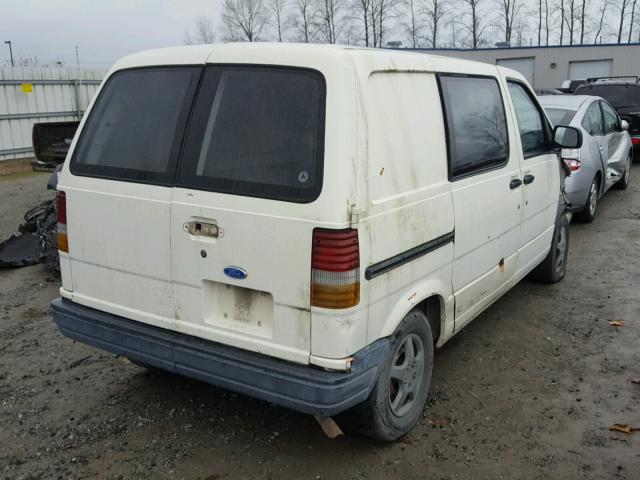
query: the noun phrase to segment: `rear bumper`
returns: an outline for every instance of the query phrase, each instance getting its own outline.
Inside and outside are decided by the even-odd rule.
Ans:
[[[309,414],[329,416],[339,413],[365,400],[369,395],[378,376],[379,367],[389,355],[389,342],[386,338],[376,341],[353,355],[351,372],[331,372],[308,366],[291,363],[191,336],[159,328],[80,305],[65,299],[57,298],[52,303],[53,319],[62,333],[73,339],[138,361],[153,366]]]

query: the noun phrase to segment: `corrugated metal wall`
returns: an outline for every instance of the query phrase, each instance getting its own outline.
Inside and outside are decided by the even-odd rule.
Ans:
[[[633,75],[640,75],[640,44],[614,44],[612,45],[593,45],[533,47],[494,48],[472,50],[462,49],[431,49],[419,50],[427,53],[469,59],[497,65],[498,60],[515,59],[534,59],[534,88],[553,88],[560,87],[563,81],[569,79],[569,64],[572,62],[592,60],[612,60],[612,75],[616,76]]]
[[[78,70],[73,68],[28,67],[1,67],[0,72],[0,161],[31,156],[33,151],[31,135],[33,123],[76,120],[81,116],[97,89],[107,71],[92,69]]]

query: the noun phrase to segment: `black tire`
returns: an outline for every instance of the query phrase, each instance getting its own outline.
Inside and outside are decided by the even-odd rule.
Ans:
[[[426,316],[421,310],[414,309],[405,316],[391,338],[390,355],[383,365],[376,383],[368,399],[339,416],[337,421],[347,429],[380,441],[389,442],[396,440],[411,430],[421,415],[426,401],[431,381],[433,362],[434,347],[431,329]],[[415,362],[411,362],[411,355],[405,355],[413,348]],[[403,375],[403,381],[397,379],[397,375]],[[395,375],[391,375],[394,366]]]
[[[579,221],[583,223],[589,223],[593,221],[596,215],[600,189],[599,190],[600,183],[597,174],[593,179],[591,184],[590,189],[585,206],[583,210],[574,214],[574,217]],[[595,187],[595,197],[593,193]]]
[[[537,281],[545,283],[556,283],[562,280],[566,273],[566,268],[569,250],[569,223],[565,214],[561,214],[555,227],[550,250],[546,258],[532,271],[531,278]]]
[[[632,154],[630,150],[628,157],[626,169],[622,177],[613,187],[620,190],[626,190],[630,182],[630,176],[632,161]]]

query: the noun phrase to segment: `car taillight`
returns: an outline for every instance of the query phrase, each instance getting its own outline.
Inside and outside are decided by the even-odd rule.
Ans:
[[[581,164],[580,160],[572,159],[564,159],[565,164],[567,165],[572,172],[579,171],[581,166]]]
[[[68,253],[67,221],[66,206],[66,197],[65,192],[59,191],[57,194],[57,202],[56,206],[57,218],[57,244],[58,250]]]
[[[313,232],[311,294],[311,306],[333,309],[348,308],[359,304],[359,248],[358,233],[357,229],[336,230],[315,228]]]
[[[561,157],[565,163],[570,169],[572,171],[576,171],[580,170],[580,149],[567,149],[565,148],[561,150]]]
[[[640,145],[640,137],[631,137],[632,144],[635,145]]]

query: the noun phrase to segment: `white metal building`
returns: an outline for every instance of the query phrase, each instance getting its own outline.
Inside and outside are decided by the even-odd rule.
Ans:
[[[81,117],[107,71],[90,69],[80,70],[73,68],[41,67],[2,67],[0,71],[0,161],[24,157],[32,156],[32,127],[34,122],[48,122],[77,120]]]
[[[427,53],[462,58],[500,65],[515,69],[524,75],[535,88],[559,88],[564,80],[584,79],[592,77],[611,76],[640,75],[640,43],[630,44],[583,45],[569,46],[524,47],[469,49],[424,49],[418,50]]]

